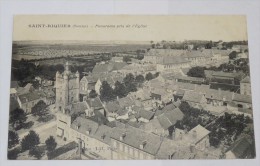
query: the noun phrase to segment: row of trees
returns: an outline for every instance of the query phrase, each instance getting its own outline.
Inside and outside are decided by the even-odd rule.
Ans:
[[[142,75],[137,75],[136,78],[133,74],[129,73],[131,74],[127,74],[122,83],[118,81],[115,84],[113,89],[107,81],[103,81],[102,84],[100,91],[100,97],[102,101],[109,101],[113,100],[117,97],[121,98],[127,96],[128,94],[128,93],[137,91],[137,88],[140,87],[145,80],[149,81],[150,80],[158,76],[160,74],[158,73],[154,74],[150,73],[146,73],[145,77]]]
[[[208,41],[190,40],[182,42],[169,41],[161,40],[163,41],[159,42],[150,41],[151,47],[151,48],[155,48],[172,49],[187,49],[188,47],[188,45],[193,45],[193,49],[196,50],[200,48],[202,48],[211,49],[213,47],[217,47],[219,43],[220,44],[222,45],[221,49],[230,49],[234,46],[232,45],[247,45],[247,41],[233,41],[229,42],[215,41]]]
[[[33,130],[29,131],[28,135],[27,135],[21,140],[20,145],[21,148],[20,151],[19,151],[16,149],[11,149],[19,144],[19,138],[18,134],[14,131],[9,130],[8,141],[8,147],[10,150],[8,152],[8,158],[11,159],[16,159],[19,152],[22,152],[29,150],[29,154],[30,156],[34,156],[35,158],[40,159],[44,154],[46,149],[48,153],[53,152],[57,146],[57,144],[54,137],[52,136],[46,139],[45,144],[47,146],[39,146],[40,142],[40,139],[38,134],[34,131]]]

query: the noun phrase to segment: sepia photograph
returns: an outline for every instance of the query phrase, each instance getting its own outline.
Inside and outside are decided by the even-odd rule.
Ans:
[[[247,19],[245,15],[125,15],[15,15],[13,22],[13,30],[9,120],[7,156],[8,160],[192,160],[203,159],[207,160],[226,159],[252,159],[256,158],[250,68],[250,50],[248,46]]]

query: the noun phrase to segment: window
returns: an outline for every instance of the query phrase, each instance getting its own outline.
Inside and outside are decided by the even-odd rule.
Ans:
[[[134,150],[134,157],[137,158],[138,158],[138,151],[136,150]]]
[[[120,143],[119,146],[120,151],[123,151],[123,144]]]
[[[128,146],[124,146],[125,148],[124,149],[125,153],[128,153]]]
[[[140,155],[140,159],[144,159],[143,154],[141,151],[139,154]]]
[[[117,142],[115,141],[113,143],[115,149],[117,146]]]
[[[129,148],[130,154],[132,157],[133,155],[133,148]]]

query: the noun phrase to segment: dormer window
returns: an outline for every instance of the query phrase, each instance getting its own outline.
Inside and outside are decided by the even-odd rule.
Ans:
[[[91,130],[91,128],[87,128],[89,129],[85,132],[88,134],[90,134]]]
[[[103,134],[102,136],[101,134],[101,139],[105,140],[103,139],[105,139],[105,134]]]
[[[144,141],[140,144],[140,149],[144,149],[147,143],[148,142]]]
[[[81,125],[79,124],[77,124],[76,128],[79,129]]]
[[[126,136],[126,133],[123,133],[120,137],[120,141],[123,141]]]

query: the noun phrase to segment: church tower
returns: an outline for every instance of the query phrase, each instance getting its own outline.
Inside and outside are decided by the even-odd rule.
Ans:
[[[79,82],[80,76],[78,70],[76,73],[72,73],[70,69],[70,65],[69,62],[66,62],[64,69],[65,69],[63,73],[59,73],[59,71],[57,71],[56,76],[56,108],[60,111],[61,111],[67,106],[75,102],[79,102]]]

